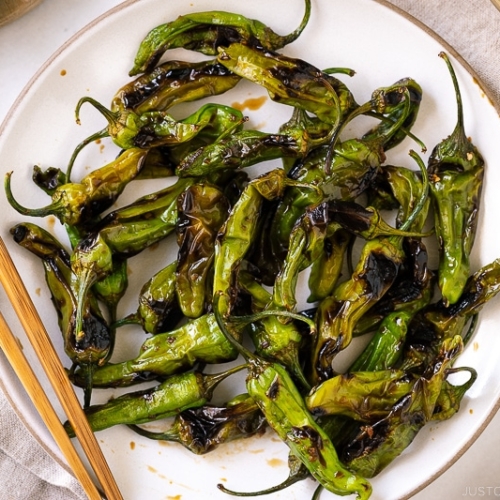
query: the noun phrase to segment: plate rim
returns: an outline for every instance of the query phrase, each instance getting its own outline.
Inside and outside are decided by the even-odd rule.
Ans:
[[[0,124],[0,137],[8,125],[27,94],[33,86],[57,57],[69,48],[88,31],[110,17],[139,2],[141,0],[126,0],[121,3],[109,9],[81,28],[56,49],[37,70],[19,93]],[[473,79],[474,84],[478,86],[490,104],[500,116],[500,102],[496,101],[492,91],[484,84],[483,80],[463,56],[447,41],[422,21],[406,11],[386,0],[375,0],[376,3],[394,12],[411,23],[439,43],[453,56]],[[399,497],[400,500],[407,500],[423,490],[454,465],[470,448],[489,425],[500,409],[500,398],[499,396],[481,424],[451,459],[444,464],[425,481],[403,496]],[[60,456],[52,450],[49,444],[39,436],[34,427],[23,415],[12,395],[2,379],[0,377],[0,388],[19,419],[31,435],[47,454],[71,476],[76,477],[62,455]],[[0,356],[0,370],[4,373],[6,368],[12,370],[12,375],[18,380],[17,375],[11,368],[7,360]],[[26,393],[29,405],[33,405]]]

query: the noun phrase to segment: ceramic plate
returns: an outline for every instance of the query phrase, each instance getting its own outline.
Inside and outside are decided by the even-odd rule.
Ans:
[[[285,54],[305,59],[320,68],[336,66],[354,68],[356,76],[344,78],[359,102],[365,102],[375,88],[390,85],[404,76],[416,79],[424,90],[421,112],[413,131],[430,149],[453,130],[456,120],[456,106],[451,79],[439,52],[446,49],[451,56],[462,89],[467,131],[488,162],[478,236],[471,261],[474,270],[500,256],[498,223],[500,172],[494,165],[500,154],[500,121],[498,113],[465,63],[456,57],[448,46],[420,26],[384,4],[367,0],[314,0],[310,23],[298,40],[284,49]],[[115,91],[125,83],[140,39],[153,27],[184,13],[215,9],[235,11],[268,24],[279,33],[289,33],[298,23],[303,11],[302,0],[275,1],[271,10],[268,0],[241,2],[234,0],[144,0],[124,3],[79,33],[58,51],[32,80],[14,106],[0,133],[0,167],[2,175],[13,169],[13,191],[22,204],[38,208],[49,201],[31,181],[32,165],[64,167],[74,146],[87,135],[105,126],[101,117],[91,106],[82,108],[80,127],[75,124],[73,109],[79,98],[87,94],[108,105]],[[216,487],[217,482],[235,490],[252,491],[278,484],[287,476],[287,448],[270,434],[227,445],[205,456],[195,456],[179,446],[144,440],[128,429],[119,427],[98,433],[98,438],[125,499],[227,499]],[[392,500],[410,496],[451,464],[471,443],[491,417],[500,397],[500,368],[493,354],[500,351],[500,337],[494,323],[498,321],[498,303],[492,302],[484,308],[477,333],[458,363],[478,369],[479,379],[466,396],[459,414],[449,421],[426,426],[409,449],[373,481],[373,499]],[[22,219],[1,196],[1,235],[9,248],[40,313],[66,366],[55,314],[44,280],[41,263],[13,243],[8,230]],[[51,453],[63,460],[24,394],[3,361],[1,365],[1,378],[20,415]],[[167,263],[168,241],[148,253],[147,266],[132,258],[130,292],[119,308],[121,316],[135,310],[138,287],[157,269]],[[266,103],[257,109],[246,109],[252,127],[274,132],[290,116],[290,110],[263,97]],[[106,139],[83,150],[74,169],[75,178],[112,160],[118,149]],[[129,327],[119,333],[114,362],[134,356],[145,335]],[[260,87],[243,83],[216,101],[245,104],[267,95]],[[289,500],[310,498],[316,485],[308,479],[268,498]],[[45,380],[13,313],[2,307],[7,319],[19,337],[37,373]],[[407,150],[418,147],[408,139],[390,154],[387,162],[412,166]],[[124,193],[123,203],[158,187],[158,181],[136,183]],[[64,234],[54,219],[32,219],[62,238]],[[200,55],[176,50],[169,57],[196,60]],[[116,393],[96,390],[94,402],[104,401]],[[220,399],[239,388],[226,386],[217,394]],[[1,291],[0,304],[8,301]],[[324,492],[324,500],[334,496]]]

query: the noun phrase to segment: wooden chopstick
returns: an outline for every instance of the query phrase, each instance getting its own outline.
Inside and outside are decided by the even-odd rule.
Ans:
[[[101,495],[98,490],[73,445],[48,398],[27,360],[19,344],[8,325],[3,315],[0,312],[0,347],[18,376],[27,393],[62,452],[90,500],[101,500]]]
[[[99,481],[107,500],[122,500],[122,496],[102,452],[92,431],[71,383],[27,290],[15,266],[4,242],[0,236],[0,280],[45,372],[72,426],[85,454]]]

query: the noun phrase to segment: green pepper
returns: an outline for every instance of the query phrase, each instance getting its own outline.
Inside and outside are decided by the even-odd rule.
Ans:
[[[278,169],[269,172],[251,181],[245,189],[237,203],[233,207],[228,218],[221,230],[220,237],[216,242],[214,268],[213,293],[214,297],[223,291],[225,295],[218,303],[219,314],[228,314],[231,310],[238,292],[235,277],[236,272],[247,254],[255,236],[264,199],[271,199],[281,196],[286,185],[295,181],[287,180],[283,170]],[[278,359],[287,366],[302,383],[307,386],[298,359],[300,345],[303,338],[293,322],[283,322],[275,316],[271,315],[264,318],[254,329],[252,334],[258,351],[273,359]],[[271,305],[268,311],[273,311],[277,308]]]
[[[172,233],[175,229],[178,215],[177,210],[177,198],[192,182],[181,179],[174,184],[164,189],[141,198],[131,204],[111,212],[101,221],[100,226],[81,240],[75,248],[71,258],[73,271],[75,275],[74,286],[79,306],[76,318],[76,329],[81,328],[81,305],[90,287],[95,283],[111,273],[114,268],[114,260],[133,256]]]
[[[428,267],[428,257],[426,248],[422,240],[410,238],[404,242],[405,260],[394,283],[381,300],[369,310],[357,324],[353,333],[356,337],[375,330],[385,321],[387,316],[396,313],[392,321],[398,321],[397,313],[406,312],[405,316],[401,318],[401,323],[405,324],[421,309],[429,305],[434,295],[435,275]]]
[[[343,415],[358,421],[369,422],[386,416],[397,402],[411,391],[415,380],[403,370],[390,369],[386,370],[351,372],[347,374],[340,374],[323,382],[312,390],[305,399],[308,409],[314,416],[335,415]]]
[[[108,122],[108,126],[101,131],[91,136],[78,145],[70,161],[71,166],[76,156],[82,148],[97,137],[101,138],[110,137],[117,146],[124,149],[128,149],[137,147],[145,149],[163,145],[178,145],[191,140],[205,128],[211,128],[223,132],[236,129],[243,124],[244,120],[242,113],[234,108],[220,104],[206,104],[187,117],[181,120],[176,120],[166,111],[148,111],[141,114],[131,110],[127,110],[120,112],[112,112],[90,96],[85,96],[78,101],[75,112],[77,123],[81,123],[79,117],[81,106],[85,103],[90,103],[101,113]]]
[[[298,220],[291,232],[288,251],[281,269],[276,278],[273,290],[273,303],[279,307],[289,310],[294,310],[296,306],[295,290],[299,273],[311,265],[318,257],[323,247],[323,243],[326,236],[328,222],[328,215],[327,206],[324,202],[310,207],[305,211],[304,215]]]
[[[342,122],[355,107],[355,102],[351,94],[341,82],[303,60],[292,58],[267,50],[239,43],[234,43],[219,49],[218,61],[236,74],[248,80],[256,83],[266,88],[272,100],[295,107],[314,114],[321,120],[331,125],[333,129],[337,129]],[[339,93],[342,90],[342,101]]]
[[[411,349],[412,344],[431,346],[441,343],[443,339],[462,334],[468,321],[480,312],[485,303],[494,297],[500,290],[500,259],[496,260],[484,266],[468,278],[459,301],[452,305],[447,305],[444,298],[425,307],[416,314],[409,327],[407,349]]]
[[[135,178],[141,170],[148,151],[134,148],[120,154],[118,158],[105,166],[95,170],[86,176],[78,183],[67,182],[56,187],[52,193],[52,202],[47,207],[30,209],[22,206],[15,199],[11,191],[10,180],[12,173],[7,174],[5,180],[5,187],[7,198],[12,207],[21,214],[33,217],[44,217],[50,215],[56,216],[62,224],[81,226],[94,222],[101,213],[110,208],[131,180]]]
[[[463,349],[462,338],[458,335],[444,340],[439,353],[425,371],[425,374],[417,379],[410,393],[395,404],[391,412],[385,417],[373,424],[364,426],[342,451],[341,456],[344,463],[352,470],[367,477],[374,477],[406,449],[426,423],[431,420],[445,379],[452,364]]]
[[[299,161],[289,172],[289,176],[293,179],[318,185],[327,197],[339,197],[345,200],[351,200],[360,196],[370,185],[385,159],[385,147],[392,147],[391,138],[400,131],[402,125],[411,112],[415,114],[418,110],[418,105],[412,102],[411,96],[420,87],[412,80],[403,80],[388,87],[382,87],[373,92],[372,97],[369,101],[355,110],[345,122],[349,121],[359,114],[374,112],[381,113],[390,120],[391,126],[387,128],[381,124],[368,135],[366,139],[350,139],[333,145],[333,148],[325,146],[314,149],[303,161]],[[291,229],[305,207],[320,201],[313,193],[304,193],[298,189],[289,188],[278,208],[271,229],[273,254],[280,257],[284,256],[288,243]]]
[[[252,180],[244,190],[239,199],[232,209],[225,223],[221,229],[221,236],[216,242],[214,268],[214,279],[213,292],[215,296],[219,291],[228,292],[229,298],[234,294],[234,274],[249,250],[256,233],[258,220],[260,216],[263,200],[279,198],[287,185],[300,185],[288,179],[282,169],[275,169]],[[230,301],[224,299],[219,301],[220,313],[225,314],[229,312],[231,307]]]
[[[221,373],[208,375],[198,372],[189,372],[173,375],[155,387],[126,394],[110,400],[106,403],[98,405],[93,405],[85,409],[85,415],[93,432],[97,432],[116,425],[129,424],[142,424],[173,416],[187,409],[201,406],[207,403],[211,398],[214,390],[218,384],[232,374],[243,368],[239,366]],[[74,430],[67,421],[64,426],[69,436],[74,437]]]
[[[222,65],[213,60],[197,62],[190,62],[174,60],[165,62],[146,74],[142,75],[126,84],[117,91],[112,99],[110,112],[121,113],[132,110],[138,114],[154,110],[158,111],[168,109],[175,105],[185,102],[195,101],[224,93],[237,85],[241,78],[233,74]]]
[[[237,357],[237,352],[224,336],[218,326],[212,313],[193,320],[174,330],[157,334],[144,341],[137,356],[133,359],[117,363],[109,363],[94,370],[92,374],[92,382],[94,387],[124,387],[144,381],[174,374],[191,368],[197,363],[205,363],[212,364],[232,361]],[[75,384],[80,385],[86,381],[88,373],[84,369],[75,371],[71,379]]]
[[[353,235],[344,229],[338,228],[331,234],[327,234],[324,240],[322,251],[320,255],[312,264],[308,282],[310,293],[307,302],[314,302],[321,301],[332,293],[341,275],[344,262],[344,257],[353,240]]]
[[[215,248],[215,239],[229,212],[229,203],[219,188],[206,183],[189,186],[178,198],[178,205],[179,219],[177,225],[177,240],[179,247],[177,263],[175,284],[178,303],[185,317],[194,318],[201,316],[206,309],[211,297],[206,297],[207,280],[213,264]]]
[[[113,333],[103,316],[96,300],[92,293],[87,295],[81,307],[82,327],[77,330],[75,321],[77,304],[72,285],[72,276],[69,255],[60,242],[44,229],[32,223],[23,223],[15,226],[10,231],[15,242],[41,259],[44,267],[45,277],[57,315],[58,323],[64,342],[64,351],[75,366],[84,366],[88,373],[92,373],[96,366],[103,366],[112,353],[114,342]],[[85,390],[85,398],[84,405],[89,406],[93,386],[88,376],[83,383]]]
[[[464,121],[461,94],[454,71],[446,54],[442,53],[439,55],[446,61],[454,84],[458,111],[457,125],[451,135],[436,146],[429,157],[428,170],[435,215],[435,229],[440,251],[438,278],[439,284],[445,303],[454,304],[459,299],[470,273],[470,253],[473,246],[477,229],[477,219],[484,176],[484,161],[480,153],[467,136],[464,129]]]
[[[336,287],[331,295],[322,300],[318,307],[317,316],[318,333],[314,345],[311,362],[311,380],[313,384],[330,378],[334,372],[332,363],[336,355],[351,343],[354,326],[366,312],[385,295],[397,278],[400,267],[404,261],[403,238],[399,236],[390,236],[368,240],[361,250],[359,261],[350,278]],[[404,231],[411,226],[427,200],[428,184],[422,162],[415,153],[410,153],[416,159],[424,175],[424,181],[421,189],[419,200],[405,223],[400,229]]]
[[[175,261],[158,271],[146,282],[142,285],[138,300],[139,304],[137,310],[116,322],[116,328],[128,324],[140,324],[145,333],[150,333],[154,335],[172,330],[172,327],[181,319],[183,315],[178,303],[176,293],[176,278],[177,262]]]
[[[335,225],[337,224],[344,229],[366,240],[387,236],[419,237],[430,236],[418,231],[402,230],[391,226],[383,220],[381,213],[375,207],[364,207],[356,202],[334,199],[327,202],[329,223]]]
[[[213,143],[198,149],[184,158],[176,169],[176,174],[182,177],[194,176],[199,177],[230,169],[246,168],[261,162],[278,158],[291,157],[296,158],[304,155],[306,144],[301,142],[303,135],[299,132],[296,136],[283,134],[268,133],[256,130],[241,130],[229,135],[225,135]]]
[[[403,78],[394,84],[394,87],[406,88],[409,93],[409,110],[405,104],[396,105],[391,110],[390,115],[382,116],[376,112],[368,113],[374,116],[378,116],[382,119],[379,124],[361,137],[364,142],[379,141],[381,137],[385,137],[383,147],[385,151],[393,148],[402,142],[408,136],[412,135],[410,131],[417,119],[422,98],[422,88],[416,81],[410,78]],[[399,99],[393,92],[392,96],[396,103]],[[394,123],[398,123],[397,130],[394,130]],[[375,92],[373,98],[377,97]]]
[[[175,20],[158,26],[152,29],[142,41],[136,55],[133,68],[129,72],[130,76],[150,72],[164,53],[170,49],[182,47],[209,55],[216,55],[218,46],[225,46],[236,41],[255,43],[267,48],[276,50],[281,48],[297,39],[307,24],[310,16],[311,4],[310,0],[305,0],[305,14],[299,26],[290,34],[283,36],[278,35],[260,21],[249,19],[241,15],[229,12],[219,11],[201,12],[180,16]]]
[[[233,333],[229,330],[231,318],[220,314],[222,308],[217,306],[222,294],[218,294],[215,299],[215,315],[220,328],[227,338],[247,361],[248,374],[246,381],[247,392],[259,406],[269,425],[305,466],[313,477],[325,488],[335,494],[345,495],[355,493],[359,499],[368,499],[371,493],[371,486],[368,481],[343,466],[331,441],[307,409],[302,397],[286,369],[280,364],[263,360],[237,342]]]
[[[150,439],[175,442],[180,444],[193,453],[198,455],[205,454],[213,450],[221,444],[263,433],[267,424],[257,404],[245,393],[234,398],[223,406],[205,405],[200,407],[187,409],[177,415],[171,427],[166,432],[154,432],[135,425],[128,426],[140,435]]]

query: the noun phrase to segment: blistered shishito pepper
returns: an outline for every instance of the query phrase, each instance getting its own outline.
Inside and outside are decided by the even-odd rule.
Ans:
[[[11,233],[15,242],[43,260],[46,277],[58,315],[59,324],[65,341],[65,350],[72,361],[79,363],[92,363],[101,364],[105,362],[108,356],[111,343],[109,329],[92,296],[87,297],[83,309],[83,322],[84,328],[80,331],[75,331],[75,321],[76,301],[71,287],[72,279],[69,255],[59,241],[44,229],[32,223],[21,223],[11,228]]]
[[[131,424],[142,424],[173,416],[189,408],[199,407],[207,403],[212,397],[213,391],[221,381],[243,368],[239,366],[217,374],[204,374],[200,372],[194,371],[173,375],[158,385],[152,388],[129,393],[110,400],[105,404],[93,405],[85,409],[85,414],[92,431],[97,432],[116,425]],[[75,437],[74,431],[70,424],[66,421],[65,428],[70,437]]]
[[[418,85],[411,80],[403,83],[397,82],[392,86],[380,88],[373,92],[371,100],[358,107],[351,115],[349,120],[358,114],[369,113],[375,111],[388,117],[392,126],[387,128],[380,125],[365,139],[351,139],[335,144],[333,150],[329,147],[315,148],[304,160],[297,163],[289,172],[290,178],[320,186],[326,196],[347,199],[355,199],[367,189],[385,160],[385,144],[391,145],[390,140],[400,129],[402,124],[412,109],[409,85],[413,88]],[[279,206],[271,230],[274,255],[282,256],[287,247],[291,229],[305,207],[318,202],[319,199],[311,199],[312,195],[290,187]]]
[[[343,461],[349,468],[366,477],[373,477],[386,467],[409,446],[420,430],[432,419],[443,384],[453,363],[464,347],[461,336],[457,335],[443,341],[440,351],[435,358],[427,368],[423,376],[417,378],[412,389],[408,394],[395,404],[392,410],[389,414],[372,425],[364,425],[357,435],[350,441],[342,451],[341,456]]]
[[[332,293],[341,275],[344,262],[345,255],[353,240],[353,235],[344,229],[338,228],[331,234],[327,234],[324,240],[323,247],[321,254],[312,264],[308,282],[310,293],[308,298],[308,302],[313,302],[320,301]]]
[[[353,333],[356,336],[376,330],[385,317],[394,312],[406,311],[409,319],[421,309],[429,304],[434,295],[435,275],[429,268],[427,250],[422,240],[410,238],[404,241],[405,261],[393,285],[379,302],[365,314],[357,324]]]
[[[395,281],[405,257],[402,236],[390,236],[368,240],[361,250],[359,261],[350,278],[336,287],[331,295],[322,300],[318,307],[316,320],[318,329],[313,348],[311,364],[311,380],[313,384],[323,381],[334,375],[333,360],[338,353],[350,344],[356,323],[368,310],[384,296]],[[425,175],[419,199],[409,217],[400,229],[404,231],[412,224],[427,200],[428,182]],[[416,159],[421,170],[425,174],[422,162],[413,151],[412,156]]]
[[[155,432],[135,425],[130,427],[139,434],[150,439],[175,442],[180,444],[193,453],[198,455],[205,454],[213,450],[221,444],[248,437],[261,433],[266,429],[267,423],[258,406],[246,393],[234,398],[223,406],[206,405],[196,408],[191,408],[183,411],[177,415],[171,427],[164,432]]]
[[[377,140],[381,137],[386,136],[383,146],[385,152],[393,148],[402,142],[407,136],[411,135],[411,129],[417,118],[419,111],[423,93],[420,85],[413,78],[403,78],[394,84],[395,89],[398,87],[407,89],[409,96],[408,101],[410,105],[408,109],[404,100],[393,91],[390,95],[394,101],[400,103],[391,109],[390,116],[385,115],[381,117],[381,122],[371,130],[362,136],[362,140],[366,142]],[[397,130],[394,130],[394,123],[399,123]],[[376,98],[376,93],[373,97]],[[381,113],[374,113],[375,115]]]
[[[304,155],[306,144],[302,142],[302,135],[300,131],[294,135],[268,133],[256,130],[241,130],[229,135],[225,135],[213,143],[199,149],[185,157],[176,168],[176,174],[182,177],[194,176],[199,177],[206,176],[218,171],[231,170],[246,168],[261,162],[278,158],[291,157],[296,158]]]
[[[338,375],[321,383],[310,392],[305,398],[306,405],[313,415],[317,417],[328,415],[345,416],[361,422],[370,422],[385,417],[396,403],[410,392],[414,384],[414,377],[402,370],[388,369],[373,371],[359,371]]]
[[[139,354],[133,359],[117,363],[108,363],[92,372],[93,387],[124,387],[144,381],[174,374],[191,368],[197,363],[217,364],[232,361],[237,357],[237,352],[220,330],[213,314],[207,314],[191,321],[175,330],[157,334],[149,338],[142,344]],[[86,380],[89,374],[83,369],[75,371],[72,377],[73,382],[78,385],[82,385]]]
[[[125,188],[140,172],[148,151],[134,148],[120,154],[117,159],[85,176],[79,183],[67,182],[57,186],[52,193],[52,201],[48,206],[41,208],[25,208],[15,200],[11,191],[10,183],[11,173],[8,173],[5,179],[5,189],[9,203],[21,214],[33,217],[45,217],[49,215],[54,215],[64,224],[76,226],[84,226],[88,223],[92,223],[101,213],[110,208]]]
[[[214,280],[213,291],[215,296],[218,292],[228,293],[219,301],[220,313],[225,314],[230,312],[233,297],[236,292],[234,278],[239,266],[249,250],[255,237],[263,201],[275,199],[282,195],[287,185],[300,185],[287,178],[285,172],[280,169],[275,169],[254,179],[246,186],[239,199],[233,207],[220,232],[220,238],[217,239],[214,266]],[[313,189],[306,185],[300,184],[307,189]]]
[[[278,53],[239,43],[235,43],[219,49],[218,61],[239,76],[263,86],[268,92],[272,100],[295,107],[314,114],[321,120],[329,124],[336,130],[346,117],[356,106],[354,99],[347,87],[334,77],[326,74],[306,61],[289,57]]]
[[[218,47],[227,45],[236,42],[254,43],[266,48],[277,50],[292,42],[299,37],[306,26],[310,17],[311,5],[310,0],[305,0],[305,13],[300,25],[291,33],[283,36],[277,34],[270,28],[258,20],[249,19],[239,14],[221,11],[211,11],[182,15],[175,20],[158,26],[152,29],[142,41],[136,55],[133,68],[128,72],[131,76],[151,71],[165,52],[170,49],[181,47],[208,55],[216,55]]]
[[[220,232],[220,237],[216,242],[213,285],[213,296],[224,293],[223,299],[218,301],[219,313],[223,315],[229,314],[233,306],[238,291],[235,276],[242,261],[248,253],[256,234],[263,201],[276,198],[281,196],[286,186],[296,182],[286,178],[285,172],[281,169],[276,169],[260,176],[250,182],[231,211]],[[279,360],[287,366],[302,383],[306,383],[304,379],[298,358],[302,337],[293,322],[282,323],[275,315],[269,315],[261,320],[254,334],[257,349],[270,358]]]
[[[192,182],[188,179],[181,179],[172,185],[162,190],[145,196],[126,206],[109,213],[100,223],[100,227],[83,238],[76,246],[72,255],[72,269],[75,275],[74,286],[79,306],[76,318],[76,329],[81,328],[81,306],[90,287],[99,280],[110,274],[114,268],[114,260],[133,256],[172,233],[175,229],[178,214],[177,209],[177,198]]]
[[[125,110],[121,112],[112,112],[93,98],[86,96],[78,101],[75,112],[77,123],[80,123],[80,108],[85,103],[91,103],[104,117],[108,123],[107,127],[84,140],[76,148],[70,161],[70,166],[81,149],[98,136],[99,138],[110,137],[117,146],[124,149],[128,149],[137,147],[146,149],[164,145],[172,146],[184,143],[193,139],[205,128],[210,128],[222,132],[235,129],[244,123],[244,117],[240,111],[226,105],[209,103],[204,105],[187,117],[181,120],[174,119],[167,111],[150,111],[140,114],[131,110]]]
[[[132,110],[139,114],[154,110],[158,111],[168,109],[175,105],[185,102],[195,101],[215,95],[221,94],[233,88],[242,79],[214,60],[196,62],[190,62],[174,60],[163,63],[149,73],[142,75],[123,86],[116,92],[112,100],[110,112],[120,113]]]
[[[440,253],[438,276],[439,284],[445,303],[454,304],[459,298],[470,273],[470,256],[477,230],[477,220],[484,175],[484,161],[480,153],[465,133],[462,101],[458,82],[451,64],[446,54],[441,53],[447,64],[454,84],[458,111],[457,125],[451,135],[436,146],[429,157],[428,170],[435,216],[435,227]]]
[[[290,239],[289,248],[281,269],[276,278],[273,290],[273,303],[282,308],[289,310],[295,310],[297,302],[295,296],[295,292],[299,273],[311,265],[319,256],[323,247],[323,242],[326,236],[328,223],[328,213],[326,203],[320,203],[309,208],[297,222],[291,232]]]
[[[177,240],[179,247],[177,262],[175,287],[179,306],[186,317],[193,318],[199,317],[207,310],[207,306],[211,301],[211,297],[206,297],[208,275],[212,267],[215,250],[215,241],[217,234],[227,217],[230,208],[227,199],[219,188],[206,183],[199,183],[187,188],[178,198],[178,207],[179,217],[177,227]]]
[[[44,229],[32,223],[23,223],[15,226],[10,230],[15,242],[40,258],[43,263],[46,281],[57,313],[58,324],[62,334],[64,343],[64,351],[75,366],[84,366],[88,373],[92,373],[96,366],[102,366],[111,355],[114,342],[111,329],[104,318],[93,295],[89,294],[82,305],[82,328],[76,329],[76,318],[77,302],[72,286],[72,276],[69,255],[60,242]],[[87,407],[90,403],[92,388],[91,379],[87,377],[82,384],[85,390],[85,399],[84,403]]]
[[[215,314],[220,328],[227,338],[247,361],[248,373],[246,381],[247,392],[259,406],[269,425],[289,448],[294,455],[299,458],[314,478],[325,488],[332,493],[341,495],[356,494],[359,499],[368,499],[372,490],[370,483],[362,477],[355,474],[343,466],[331,441],[309,412],[300,393],[286,369],[280,364],[263,360],[237,342],[230,328],[231,317],[222,317],[217,303],[221,296],[219,293],[215,298]]]
[[[415,344],[432,346],[451,336],[463,334],[467,322],[474,316],[480,312],[485,303],[497,295],[500,290],[500,259],[496,260],[484,266],[469,277],[458,301],[452,305],[447,305],[444,299],[430,304],[418,312],[410,325],[408,336],[408,347]]]
[[[156,334],[171,331],[183,315],[178,303],[176,293],[176,276],[177,262],[175,261],[156,272],[141,288],[138,299],[139,304],[137,310],[116,322],[117,327],[129,324],[139,324],[146,333]]]
[[[330,224],[337,224],[346,230],[366,240],[369,240],[385,236],[422,237],[430,235],[418,231],[402,230],[391,226],[383,220],[381,213],[373,207],[365,207],[355,202],[335,199],[327,202],[328,214],[328,220]]]

